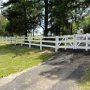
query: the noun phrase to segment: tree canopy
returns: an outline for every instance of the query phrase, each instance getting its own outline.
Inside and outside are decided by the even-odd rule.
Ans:
[[[5,29],[6,25],[8,22],[8,20],[4,17],[1,15],[0,16],[0,35],[8,35],[8,34]]]
[[[42,7],[41,9],[42,5],[41,7],[38,2],[33,1],[19,0],[9,0],[8,2],[3,4],[4,7],[8,6],[8,8],[2,12],[4,16],[6,16],[9,21],[10,21],[8,25],[7,24],[7,29],[9,32],[10,33],[13,35],[13,33],[19,34],[20,35],[25,34],[26,37],[27,35],[27,33],[31,31],[30,30],[33,28],[34,29],[40,24],[42,16],[41,15]]]
[[[81,21],[86,22],[85,20],[86,20],[85,18],[88,14],[88,12],[86,12],[87,8],[89,8],[90,4],[90,0],[9,0],[8,2],[4,3],[3,2],[3,7],[8,7],[4,9],[2,13],[9,21],[9,23],[7,25],[6,29],[11,35],[15,34],[28,36],[27,35],[27,33],[31,32],[32,28],[33,30],[33,31],[39,26],[43,27],[44,31],[43,31],[45,36],[47,36],[49,31],[51,34],[58,35],[67,34],[71,34],[75,33],[75,30],[79,28],[81,25],[80,23]],[[82,24],[83,26],[85,25],[83,24]],[[44,20],[44,24],[43,22]],[[89,28],[89,25],[88,26]]]

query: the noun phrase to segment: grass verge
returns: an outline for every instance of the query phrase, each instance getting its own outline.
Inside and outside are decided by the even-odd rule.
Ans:
[[[86,72],[86,74],[84,78],[83,77],[83,81],[79,84],[80,90],[90,90],[90,70],[89,68]]]
[[[45,61],[49,59],[53,54],[53,52],[46,50],[41,51],[37,49],[29,49],[28,47],[22,46],[24,47],[19,46],[9,45],[0,45],[0,77],[4,77],[13,73],[19,72],[27,68],[33,67],[33,66],[37,65],[37,64]]]

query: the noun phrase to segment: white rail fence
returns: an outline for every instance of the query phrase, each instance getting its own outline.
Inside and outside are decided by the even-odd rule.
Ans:
[[[33,40],[32,37],[0,37],[0,43],[7,43],[5,44],[9,43],[13,44],[17,45],[15,44],[20,44],[22,47],[24,44],[29,46],[30,49],[32,46],[39,46],[41,51],[43,47],[50,47],[55,49],[55,52],[59,51],[57,50],[61,48],[66,49],[85,49],[86,51],[90,50],[90,34],[86,34],[80,35],[74,34],[76,35],[66,35],[62,36],[48,37],[39,37]]]
[[[16,44],[16,37],[11,37],[5,36],[1,36],[0,39],[0,43],[3,44],[3,43],[6,44]]]

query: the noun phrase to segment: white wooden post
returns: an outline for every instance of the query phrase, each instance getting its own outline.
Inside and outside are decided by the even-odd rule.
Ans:
[[[40,37],[40,50],[42,50],[42,37]]]
[[[31,40],[29,40],[29,48],[31,48]]]
[[[65,36],[65,51],[67,48],[67,36]]]
[[[30,49],[31,47],[31,39],[28,35],[29,47]]]
[[[59,37],[57,35],[55,39],[56,39],[55,50],[55,52],[58,52],[59,46],[58,42],[59,44]]]
[[[76,49],[77,47],[77,40],[76,42],[77,37],[75,33],[73,39],[73,44],[74,48],[72,49]]]
[[[16,46],[16,37],[14,37],[15,44]]]
[[[88,51],[88,32],[86,35],[86,51]]]

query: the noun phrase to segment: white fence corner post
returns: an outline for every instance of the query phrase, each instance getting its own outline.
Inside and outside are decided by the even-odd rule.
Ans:
[[[56,38],[55,50],[55,52],[58,52],[59,46],[58,42],[59,44],[59,36],[56,36],[55,40]]]
[[[88,32],[86,35],[86,51],[88,51]]]
[[[40,37],[40,50],[42,50],[42,37]]]

